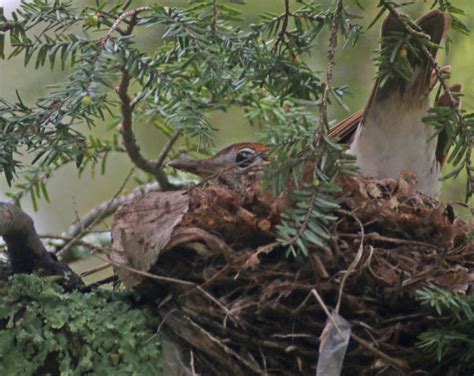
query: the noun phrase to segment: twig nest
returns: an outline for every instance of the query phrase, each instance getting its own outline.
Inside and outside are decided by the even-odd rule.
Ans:
[[[430,197],[414,191],[412,187],[407,188],[406,183],[402,178],[399,182],[392,179],[378,180],[361,177],[355,179],[348,179],[343,182],[344,190],[340,201],[356,216],[365,224],[369,224],[368,228],[384,235],[391,235],[407,240],[426,241],[439,248],[446,247],[451,247],[464,242],[472,226],[459,218],[454,225],[454,215],[451,207]]]
[[[273,223],[267,218],[272,208],[251,195],[244,197],[235,191],[220,185],[196,188],[186,191],[154,192],[131,201],[120,208],[115,215],[112,229],[113,251],[110,257],[113,263],[126,266],[115,268],[122,282],[129,288],[136,287],[146,277],[130,269],[148,272],[157,261],[162,253],[179,246],[190,248],[203,255],[207,253],[202,250],[205,244],[213,250],[225,254],[230,248],[229,244],[236,247],[257,246],[268,242],[271,237],[270,230]],[[259,212],[258,217],[246,208],[250,206]],[[203,247],[197,244],[202,241]]]
[[[430,370],[420,351],[413,351],[417,336],[428,325],[437,325],[428,306],[421,306],[415,293],[419,288],[435,286],[462,293],[471,293],[474,282],[474,243],[468,239],[473,225],[453,219],[448,206],[413,191],[410,185],[392,180],[356,178],[342,181],[343,190],[338,197],[342,207],[331,229],[331,238],[325,248],[311,247],[309,257],[288,258],[276,241],[274,205],[259,192],[241,194],[223,186],[217,185],[177,192],[154,193],[130,202],[119,210],[113,222],[113,261],[118,265],[117,272],[126,286],[160,299],[155,312],[163,319],[163,330],[184,348],[182,364],[193,362],[196,372],[207,375],[220,375],[225,368],[234,375],[306,375],[315,373],[321,334],[327,319],[325,308],[334,308],[341,296],[340,315],[351,324],[353,334],[344,362],[343,375],[361,374],[389,368],[404,372]],[[357,255],[360,259],[342,287],[343,278]],[[326,307],[313,298],[317,291]],[[151,273],[147,277],[130,269]]]

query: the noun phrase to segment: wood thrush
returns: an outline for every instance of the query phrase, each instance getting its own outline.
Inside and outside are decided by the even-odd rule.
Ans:
[[[422,118],[428,115],[430,105],[428,95],[436,82],[430,62],[419,50],[416,54],[412,51],[407,53],[408,60],[412,66],[413,76],[408,79],[394,75],[382,85],[380,77],[375,82],[368,103],[363,111],[357,112],[337,124],[330,130],[329,135],[343,143],[351,143],[349,153],[356,157],[356,162],[362,174],[377,178],[399,178],[400,172],[408,170],[413,172],[416,178],[415,189],[430,196],[438,196],[440,185],[441,170],[450,143],[446,132],[441,132],[438,136],[434,136],[435,128],[422,122]],[[200,160],[176,160],[168,162],[168,166],[189,172],[204,178],[216,177],[221,182],[234,188],[248,187],[250,183],[262,176],[260,168],[267,160],[268,147],[257,143],[237,143],[224,148],[212,157]],[[431,42],[438,45],[444,41],[450,25],[450,16],[435,9],[417,20],[417,25],[431,38]],[[390,14],[385,20],[382,27],[382,38],[404,31],[403,25]],[[435,104],[443,106],[452,106],[448,96],[445,92]],[[460,93],[462,89],[461,85],[455,85],[450,88],[453,93]],[[433,47],[429,50],[434,60],[437,54],[437,47]],[[461,106],[458,98],[456,105]]]
[[[423,123],[422,119],[427,116],[430,106],[428,94],[434,85],[433,69],[428,57],[423,53],[420,45],[407,48],[403,44],[398,48],[403,49],[411,68],[412,77],[403,77],[395,72],[387,79],[377,78],[365,109],[351,116],[337,125],[332,131],[333,135],[351,143],[349,153],[355,156],[361,174],[378,178],[398,178],[401,170],[411,170],[416,176],[415,188],[422,193],[435,197],[439,194],[441,171],[446,149],[441,156],[440,149],[448,143],[446,134],[435,135],[435,129],[430,125]],[[436,45],[440,45],[445,41],[451,22],[450,15],[435,9],[419,19],[415,22],[421,30],[430,37],[430,41]],[[388,15],[382,26],[382,51],[388,47],[383,44],[389,37],[406,33],[404,25],[394,16]],[[428,51],[436,62],[437,47],[430,47]],[[460,87],[456,86],[458,92]]]
[[[213,156],[209,158],[198,160],[190,160],[186,159],[170,161],[165,165],[194,174],[204,179],[215,178],[220,182],[235,189],[241,190],[252,185],[252,183],[259,180],[262,176],[261,166],[268,160],[267,156],[269,149],[265,145],[257,143],[244,142],[230,145],[221,150]]]

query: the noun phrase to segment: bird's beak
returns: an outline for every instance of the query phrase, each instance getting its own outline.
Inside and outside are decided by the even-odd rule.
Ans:
[[[196,160],[188,160],[184,159],[182,160],[171,160],[165,163],[165,167],[170,167],[187,172],[195,174],[198,168],[198,161]]]
[[[196,175],[200,177],[205,178],[212,176],[218,173],[222,166],[208,159],[198,160],[191,160],[184,159],[180,160],[172,160],[168,161],[165,165],[166,167],[170,167],[186,172]]]

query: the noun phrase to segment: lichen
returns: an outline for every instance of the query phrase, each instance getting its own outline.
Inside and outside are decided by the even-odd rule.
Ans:
[[[156,321],[145,307],[135,308],[136,302],[132,295],[118,292],[99,290],[87,293],[75,292],[66,292],[56,284],[54,278],[42,278],[32,275],[16,275],[7,282],[0,282],[0,375],[32,375],[36,374],[71,375],[93,374],[98,375],[161,375],[160,339],[156,334]]]

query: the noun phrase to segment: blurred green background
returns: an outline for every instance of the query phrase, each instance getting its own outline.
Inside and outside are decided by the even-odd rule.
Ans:
[[[39,233],[55,233],[62,232],[77,218],[99,203],[112,197],[122,184],[132,166],[125,156],[116,156],[108,161],[106,175],[86,173],[79,179],[74,166],[68,166],[60,170],[49,182],[50,203],[40,201],[38,212],[33,215]],[[334,76],[334,84],[349,84],[352,95],[345,99],[352,111],[359,110],[365,105],[375,72],[371,59],[377,46],[380,21],[368,31],[367,27],[377,12],[378,0],[358,0],[364,9],[352,7],[353,13],[361,17],[360,22],[364,27],[359,42],[354,49],[349,45],[345,49],[337,48]],[[48,85],[63,81],[67,73],[57,70],[53,72],[46,68],[36,71],[30,67],[24,69],[22,57],[11,60],[0,60],[0,96],[9,100],[15,100],[15,90],[19,91],[24,99],[30,103],[46,93]],[[466,36],[452,31],[450,35],[452,42],[448,56],[442,52],[439,60],[441,64],[451,64],[453,68],[451,83],[462,83],[465,91],[464,108],[473,109],[474,57],[474,35]],[[251,128],[243,116],[243,112],[236,108],[224,113],[220,112],[211,114],[212,121],[220,130],[216,144],[217,149],[221,146],[243,140],[254,140],[259,129]],[[284,0],[248,0],[245,6],[234,5],[243,11],[243,27],[258,20],[258,15],[264,11],[279,12],[283,10]],[[155,159],[164,141],[155,129],[139,123],[136,128],[137,137],[145,155]],[[449,180],[443,185],[442,199],[462,201],[465,187],[465,180],[462,176],[455,180]],[[304,58],[315,70],[324,71],[326,64],[326,37],[322,35],[321,43],[315,47],[311,56]],[[470,28],[474,28],[474,0],[453,0],[453,4],[465,10],[467,15],[462,19]],[[432,1],[420,0],[405,8],[405,11],[414,17],[418,17],[431,7]],[[152,34],[145,29],[139,35],[139,40],[146,48],[151,50],[160,43],[160,35]],[[188,1],[132,1],[132,7],[147,4],[162,4],[176,6],[186,5]],[[334,104],[330,110],[331,119],[339,121],[351,113]],[[20,0],[0,0],[0,5],[4,7],[6,17],[19,4]],[[93,134],[112,137],[112,131],[106,131],[103,124],[97,124]],[[0,184],[0,199],[5,199],[5,192],[11,189],[1,177]],[[31,203],[26,199],[23,206],[29,213],[33,213]],[[94,1],[74,1],[75,6],[80,7]],[[291,7],[297,7],[296,1],[291,0]],[[127,189],[133,188],[133,181],[127,185]],[[347,0],[346,4],[356,3],[355,0]],[[322,1],[323,6],[328,4],[332,1]],[[464,216],[468,215],[468,210],[463,210]]]

